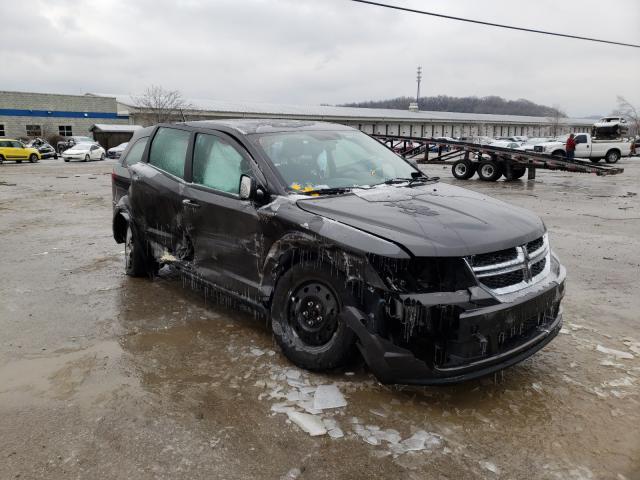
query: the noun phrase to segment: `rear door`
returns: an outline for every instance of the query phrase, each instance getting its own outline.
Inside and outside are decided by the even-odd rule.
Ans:
[[[118,203],[121,197],[127,194],[130,183],[130,176],[128,167],[136,164],[142,160],[148,141],[149,137],[144,137],[137,140],[129,146],[122,156],[114,166],[112,177],[112,192],[114,206]]]
[[[241,174],[252,174],[255,164],[243,147],[224,133],[196,133],[192,157],[191,182],[187,184],[184,193],[183,216],[188,236],[193,246],[195,267],[208,281],[243,295],[256,293],[259,286],[259,275],[260,257],[265,247],[261,228],[256,209],[251,201],[240,199],[238,194]]]
[[[14,160],[27,160],[28,156],[24,147],[20,142],[16,141],[9,141],[9,148],[6,149],[8,152],[7,158]]]
[[[131,180],[130,199],[132,214],[138,228],[144,231],[149,241],[179,257],[182,255],[183,222],[182,215],[182,196],[185,185],[184,179],[186,158],[192,134],[187,128],[176,126],[160,126],[151,139],[147,162],[138,162],[130,167]]]

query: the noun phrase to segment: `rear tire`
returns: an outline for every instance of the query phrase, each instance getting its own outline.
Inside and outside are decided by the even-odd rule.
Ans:
[[[130,276],[135,277],[139,277],[146,276],[148,272],[145,253],[141,245],[143,243],[138,239],[137,239],[130,224],[127,224],[127,228],[125,240],[125,273]]]
[[[476,165],[469,160],[457,160],[452,166],[452,173],[455,178],[461,180],[466,180],[470,178],[475,174],[476,170]]]
[[[293,266],[282,275],[276,286],[271,305],[271,321],[273,334],[285,356],[297,366],[310,370],[324,370],[334,368],[344,364],[353,353],[355,341],[355,335],[340,314],[346,306],[357,306],[357,302],[345,285],[343,276],[323,266],[319,267],[312,263],[304,263]]]
[[[620,158],[620,153],[616,150],[610,150],[606,155],[605,159],[606,163],[612,164],[617,163]]]
[[[500,166],[495,162],[491,160],[487,160],[480,162],[477,172],[480,179],[484,181],[495,181],[499,179],[502,174]]]

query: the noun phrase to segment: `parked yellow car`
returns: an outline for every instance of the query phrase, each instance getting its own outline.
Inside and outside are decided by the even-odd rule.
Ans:
[[[11,160],[20,163],[24,160],[27,160],[33,163],[38,162],[41,158],[40,154],[37,149],[33,148],[27,147],[18,140],[10,139],[0,139],[0,164],[7,160]]]

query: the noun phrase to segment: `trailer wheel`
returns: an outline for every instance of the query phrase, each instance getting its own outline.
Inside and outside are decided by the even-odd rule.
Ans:
[[[600,159],[601,158],[590,158],[590,161],[593,163],[599,163]]]
[[[607,152],[605,159],[606,163],[611,163],[609,164],[617,163],[621,156],[619,151],[614,149]]]
[[[486,181],[495,181],[499,179],[502,174],[500,166],[495,162],[491,160],[479,162],[478,171],[478,176],[481,180]]]
[[[470,161],[462,159],[455,162],[452,166],[452,173],[455,178],[462,180],[466,180],[472,177],[476,171],[476,165]]]
[[[512,166],[512,174],[511,172],[512,178],[513,180],[520,179],[526,172],[526,168],[522,167],[523,168],[513,168]]]

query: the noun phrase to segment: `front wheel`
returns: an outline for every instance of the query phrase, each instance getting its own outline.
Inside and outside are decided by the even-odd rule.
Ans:
[[[38,162],[38,158],[36,154],[31,154],[29,158],[29,160],[31,163],[35,163]]]
[[[486,161],[482,161],[478,167],[478,175],[481,180],[486,181],[495,181],[499,179],[502,174],[500,166],[495,162],[491,160]]]
[[[476,170],[476,166],[469,160],[462,159],[455,162],[452,166],[452,172],[453,176],[457,179],[464,180],[471,178],[474,174]]]
[[[103,152],[100,157],[100,160],[103,161],[105,160],[105,155]]]
[[[84,162],[88,162],[90,160],[90,156],[87,154],[86,156],[85,154],[84,161]]]
[[[609,164],[617,163],[620,158],[620,154],[617,150],[612,150],[607,153],[607,154],[605,158],[606,163],[611,163]]]
[[[303,263],[292,267],[282,275],[276,286],[271,306],[271,321],[273,334],[285,356],[299,367],[311,370],[323,370],[337,367],[345,363],[353,351],[356,337],[341,316],[345,306],[358,306],[346,284],[344,277],[329,269],[312,263]]]

